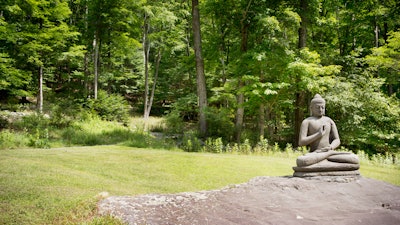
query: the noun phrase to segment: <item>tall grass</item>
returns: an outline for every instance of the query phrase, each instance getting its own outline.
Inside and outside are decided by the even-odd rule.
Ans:
[[[32,147],[39,148],[47,148],[67,146],[87,146],[102,145],[119,144],[136,147],[146,147],[165,148],[170,149],[174,147],[174,143],[170,140],[158,138],[152,135],[151,131],[160,131],[164,129],[163,118],[150,118],[147,120],[137,117],[131,118],[128,124],[124,125],[118,122],[112,121],[106,121],[97,116],[92,115],[82,120],[77,120],[70,122],[68,126],[59,127],[53,126],[45,117],[32,114],[13,124],[10,129],[4,129],[0,131],[0,149],[8,149]]]
[[[114,144],[123,142],[129,139],[133,132],[127,127],[121,126],[121,124],[116,122],[108,121],[104,121],[99,118],[93,118],[88,120],[75,122],[71,126],[61,130],[61,139],[67,146],[80,145],[89,145],[87,146],[97,145]]]
[[[164,118],[160,117],[150,117],[147,119],[143,119],[143,117],[131,117],[129,123],[129,127],[136,131],[145,131],[162,132],[166,130],[166,124]]]

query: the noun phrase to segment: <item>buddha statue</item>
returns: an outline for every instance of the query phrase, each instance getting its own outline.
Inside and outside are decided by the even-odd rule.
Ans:
[[[336,125],[333,120],[325,115],[325,100],[317,93],[311,101],[310,106],[311,116],[302,121],[299,136],[299,146],[310,146],[310,152],[299,157],[296,161],[297,166],[293,168],[295,172],[293,176],[300,177],[327,176],[355,176],[359,175],[359,160],[356,154],[348,152],[339,152],[334,150],[340,146],[340,139]]]

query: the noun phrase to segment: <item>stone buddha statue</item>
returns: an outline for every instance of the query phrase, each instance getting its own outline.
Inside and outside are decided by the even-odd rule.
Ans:
[[[340,139],[336,125],[333,120],[325,115],[325,100],[317,93],[312,100],[310,105],[311,117],[306,118],[301,124],[299,136],[299,146],[310,146],[310,151],[311,152],[297,158],[297,166],[293,168],[295,172],[293,176],[300,177],[327,176],[353,176],[360,175],[359,170],[359,160],[356,154],[345,152],[339,152],[334,150],[340,145]]]

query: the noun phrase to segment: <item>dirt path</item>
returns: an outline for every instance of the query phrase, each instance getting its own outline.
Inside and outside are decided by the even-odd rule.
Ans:
[[[219,224],[223,225],[234,224],[242,225],[269,224],[323,224],[352,224],[391,225],[400,224],[400,187],[380,181],[365,178],[353,179],[306,179],[290,177],[257,177],[246,183],[227,187],[219,190],[196,192],[189,192],[167,195],[144,195],[129,197],[117,196],[107,198],[98,203],[99,213],[103,215],[110,214],[115,216],[130,224],[169,224],[173,225],[184,224]]]

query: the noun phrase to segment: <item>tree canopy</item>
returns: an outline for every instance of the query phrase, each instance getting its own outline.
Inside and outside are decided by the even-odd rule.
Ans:
[[[9,103],[27,97],[38,104],[38,110],[49,110],[55,99],[69,100],[71,104],[88,103],[96,99],[98,91],[104,100],[104,94],[122,96],[129,102],[135,112],[145,116],[175,113],[183,119],[192,121],[207,120],[207,131],[200,131],[205,135],[225,138],[224,142],[250,140],[256,142],[261,136],[275,142],[297,144],[295,127],[307,114],[309,101],[314,94],[319,93],[327,100],[327,114],[337,122],[343,145],[372,152],[399,151],[400,145],[400,4],[394,0],[346,1],[301,0],[297,1],[277,0],[203,0],[199,1],[177,0],[169,1],[89,0],[4,0],[0,6],[0,88],[2,108],[6,108]],[[194,38],[200,43],[204,70],[205,91],[197,93],[199,82],[198,71],[196,77],[196,55]],[[199,34],[193,32],[192,1],[199,4],[195,6],[201,17]],[[202,106],[199,112],[199,99]]]

